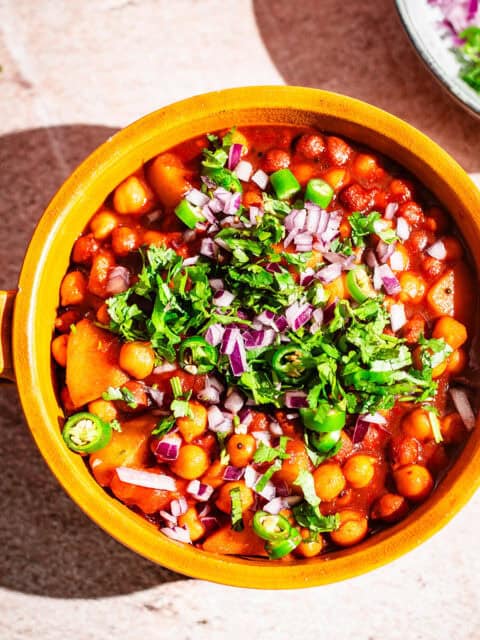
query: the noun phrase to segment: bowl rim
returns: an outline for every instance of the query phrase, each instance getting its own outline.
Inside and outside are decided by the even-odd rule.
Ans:
[[[95,481],[85,484],[77,474],[79,457],[60,445],[59,429],[52,431],[52,413],[40,391],[46,385],[52,390],[52,380],[44,381],[50,367],[50,350],[36,336],[46,321],[40,312],[42,307],[38,289],[43,282],[46,262],[52,259],[52,243],[61,241],[71,211],[91,185],[102,178],[112,164],[120,162],[125,150],[147,138],[152,128],[178,127],[190,122],[197,114],[212,115],[254,110],[271,113],[289,108],[299,112],[344,119],[400,146],[415,150],[410,153],[432,169],[428,159],[435,158],[435,172],[450,190],[459,190],[458,198],[476,229],[480,229],[480,194],[461,167],[439,146],[409,124],[377,108],[355,99],[316,89],[283,86],[238,87],[196,96],[150,113],[119,132],[98,148],[70,175],[49,204],[31,239],[21,271],[13,321],[13,351],[18,391],[29,428],[46,462],[61,485],[86,514],[108,533],[128,547],[147,558],[172,570],[194,577],[233,586],[275,589],[287,589],[323,585],[356,576],[392,561],[426,540],[447,523],[469,499],[480,484],[480,475],[475,472],[476,465],[480,465],[480,448],[477,437],[471,437],[453,468],[435,490],[432,499],[416,509],[414,518],[384,530],[360,545],[317,559],[269,562],[208,553],[168,540],[142,518],[108,495]],[[456,491],[449,491],[454,482]]]

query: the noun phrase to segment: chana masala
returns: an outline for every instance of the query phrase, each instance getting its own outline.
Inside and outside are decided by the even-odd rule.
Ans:
[[[309,557],[356,544],[375,531],[398,521],[428,497],[458,453],[476,422],[470,396],[471,349],[476,295],[473,272],[449,216],[424,188],[393,162],[344,139],[311,129],[277,125],[234,129],[192,139],[148,161],[113,190],[73,246],[70,266],[62,282],[52,350],[65,418],[63,437],[69,448],[83,456],[97,482],[119,500],[152,523],[165,536],[210,552],[271,558]]]

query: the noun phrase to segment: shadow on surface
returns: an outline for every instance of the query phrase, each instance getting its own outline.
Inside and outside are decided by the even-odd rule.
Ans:
[[[287,84],[321,88],[355,97],[380,107],[406,120],[423,131],[448,151],[468,171],[480,171],[480,156],[474,151],[480,147],[480,123],[460,107],[443,91],[418,58],[405,33],[396,12],[393,0],[378,0],[371,2],[357,0],[341,3],[336,0],[304,0],[300,3],[293,3],[288,0],[253,0],[254,11],[260,34],[273,61]]]
[[[0,385],[0,466],[2,479],[0,497],[0,585],[13,590],[60,598],[93,598],[125,594],[183,578],[138,556],[115,541],[88,519],[60,487],[41,457],[24,421],[14,385]],[[50,199],[68,174],[97,146],[114,133],[115,129],[99,126],[74,125],[19,132],[0,138],[0,218],[3,224],[0,239],[0,286],[14,288],[23,256],[34,227]]]

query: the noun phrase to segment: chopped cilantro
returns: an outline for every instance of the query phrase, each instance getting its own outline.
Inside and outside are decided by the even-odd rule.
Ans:
[[[281,466],[280,460],[276,460],[266,471],[260,478],[257,482],[255,486],[255,492],[259,493],[264,490],[270,480],[276,471],[280,470]]]
[[[175,424],[175,417],[171,415],[163,418],[156,426],[152,431],[152,435],[163,436],[170,432],[174,428]]]
[[[122,430],[122,428],[120,422],[116,419],[114,419],[109,422],[110,426],[114,431],[121,432]]]
[[[306,470],[301,470],[293,484],[300,487],[303,491],[304,497],[307,503],[314,507],[320,505],[320,499],[317,495],[315,490],[314,481],[312,474]]]
[[[339,515],[337,514],[325,516],[321,514],[318,505],[313,506],[307,502],[303,502],[293,507],[293,514],[297,523],[302,527],[308,528],[312,532],[319,533],[335,531],[339,527],[340,523]]]
[[[134,395],[128,388],[124,387],[119,388],[117,387],[108,387],[107,391],[102,394],[102,399],[109,401],[114,401],[118,400],[126,402],[129,407],[133,409],[137,408],[138,404],[135,399]]]
[[[242,512],[241,492],[239,487],[235,487],[230,490],[231,506],[231,524],[232,528],[236,531],[242,531],[244,527]]]
[[[361,247],[365,246],[365,238],[372,234],[379,236],[382,241],[388,244],[394,242],[397,238],[396,234],[393,229],[388,227],[384,229],[381,228],[381,214],[375,211],[368,214],[364,214],[360,212],[353,212],[349,217],[349,221],[352,228],[351,235],[352,245]]]
[[[277,459],[284,460],[290,457],[286,452],[286,445],[289,438],[285,436],[281,436],[278,447],[274,448],[270,447],[262,442],[260,442],[258,447],[255,452],[253,457],[253,461],[259,464],[267,462],[271,462]]]

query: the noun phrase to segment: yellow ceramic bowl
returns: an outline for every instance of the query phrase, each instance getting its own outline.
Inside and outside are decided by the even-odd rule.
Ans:
[[[91,476],[81,457],[69,451],[61,439],[59,422],[63,414],[56,399],[50,357],[50,344],[61,279],[67,268],[72,245],[92,215],[116,185],[145,161],[184,140],[207,132],[234,125],[287,124],[312,126],[353,139],[395,159],[427,186],[453,215],[476,261],[477,272],[480,265],[480,195],[462,169],[438,146],[411,126],[380,110],[350,98],[312,89],[288,87],[259,87],[228,90],[192,98],[152,113],[118,133],[93,153],[68,179],[51,202],[35,232],[27,252],[14,305],[13,326],[13,357],[16,381],[28,423],[39,448],[53,472],[68,493],[91,518],[119,541],[151,560],[181,573],[230,585],[263,588],[294,588],[325,584],[360,574],[386,563],[410,550],[440,529],[469,499],[480,482],[480,429],[474,431],[460,457],[430,498],[401,523],[383,531],[355,547],[315,559],[275,562],[214,555],[169,540],[143,519],[106,493]],[[3,333],[8,333],[7,316],[4,312]],[[0,309],[8,298],[0,294]]]

